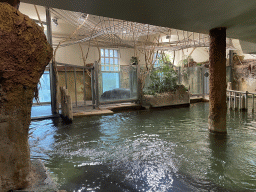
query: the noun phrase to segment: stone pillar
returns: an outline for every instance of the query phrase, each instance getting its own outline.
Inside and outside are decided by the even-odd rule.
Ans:
[[[227,109],[226,102],[226,28],[215,28],[210,30],[210,65],[209,69],[210,73],[209,86],[209,97],[210,105],[208,122],[209,126],[209,130],[212,132],[221,133],[227,133],[226,126],[226,113]]]
[[[37,92],[37,84],[47,65],[52,57],[52,48],[47,42],[46,38],[42,29],[33,21],[8,4],[4,3],[0,3],[0,191],[7,191],[25,188],[28,184],[30,168],[30,153],[28,141],[28,133],[31,120],[31,110],[33,97]]]

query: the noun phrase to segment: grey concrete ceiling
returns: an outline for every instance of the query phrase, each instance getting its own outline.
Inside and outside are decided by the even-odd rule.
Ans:
[[[22,2],[29,3],[72,11],[80,12],[113,18],[161,26],[183,30],[207,34],[210,29],[218,27],[227,27],[227,37],[238,39],[256,44],[256,0],[74,0],[21,0]]]

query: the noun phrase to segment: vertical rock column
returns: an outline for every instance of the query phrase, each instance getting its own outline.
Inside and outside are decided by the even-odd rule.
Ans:
[[[42,29],[33,21],[21,13],[13,7],[6,3],[0,3],[0,192],[25,188],[29,184],[28,178],[30,171],[30,153],[28,141],[28,133],[31,120],[30,116],[31,114],[32,101],[36,90],[37,84],[47,65],[52,57],[52,48],[47,42],[46,38]]]
[[[209,88],[209,95],[210,105],[208,122],[209,126],[209,130],[212,132],[221,133],[227,133],[226,126],[226,113],[227,109],[226,102],[226,28],[216,28],[210,30],[210,65],[209,69],[210,73]]]

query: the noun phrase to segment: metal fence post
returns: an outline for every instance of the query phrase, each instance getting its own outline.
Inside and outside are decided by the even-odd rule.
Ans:
[[[252,108],[252,112],[254,112],[254,94],[252,94],[253,104]]]
[[[248,108],[248,91],[246,91],[245,98],[245,109],[247,112]]]
[[[83,79],[84,93],[84,105],[86,105],[86,92],[85,79],[85,68],[83,68]]]
[[[95,81],[95,93],[96,107],[97,109],[99,106],[99,96],[98,81],[98,70],[99,72],[98,67],[98,63],[96,60],[94,64],[95,68],[95,77],[94,75]]]
[[[66,90],[67,88],[67,73],[66,64],[65,66],[65,78]]]
[[[92,97],[92,101],[93,109],[95,109],[95,91],[94,87],[95,89],[94,77],[95,79],[94,75],[95,67],[94,65],[93,68],[91,70],[91,87]]]
[[[239,109],[242,110],[242,93],[239,93]]]
[[[204,99],[206,94],[205,87],[205,67],[202,67],[202,89],[203,93],[203,97]]]
[[[130,99],[132,97],[133,89],[133,78],[132,67],[130,67],[129,70],[129,80],[130,94]]]
[[[76,68],[74,66],[74,73],[75,87],[75,96],[76,106],[77,108],[77,93],[76,80]]]
[[[237,108],[237,101],[236,98],[237,100],[236,96],[236,92],[234,92],[234,110],[238,109]]]
[[[179,65],[178,70],[178,84],[181,84],[181,67]]]
[[[231,92],[229,90],[229,109],[231,109]]]
[[[192,88],[194,88],[193,81],[193,77],[192,79],[191,89],[192,91],[191,92],[195,90]]]
[[[142,89],[141,91],[142,87],[142,85],[141,82],[142,84],[140,77],[140,67],[141,66],[137,65],[137,93],[138,101],[141,105],[142,101]]]
[[[54,69],[54,63],[52,61],[49,63],[50,71],[50,80],[51,98],[51,105],[52,113],[54,114],[58,113],[57,99],[56,80],[56,73]],[[47,38],[50,45],[52,46],[52,33],[51,20],[51,16],[50,12],[49,7],[45,7],[46,11],[47,31]]]
[[[233,54],[234,56],[233,50],[229,50],[229,59],[230,73],[230,78],[229,80],[232,84],[233,82]]]

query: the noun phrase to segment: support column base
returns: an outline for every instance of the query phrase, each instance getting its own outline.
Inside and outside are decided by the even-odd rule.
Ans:
[[[226,119],[224,118],[222,118],[218,120],[214,120],[209,117],[208,119],[209,131],[213,133],[223,134],[227,134],[226,123]]]

